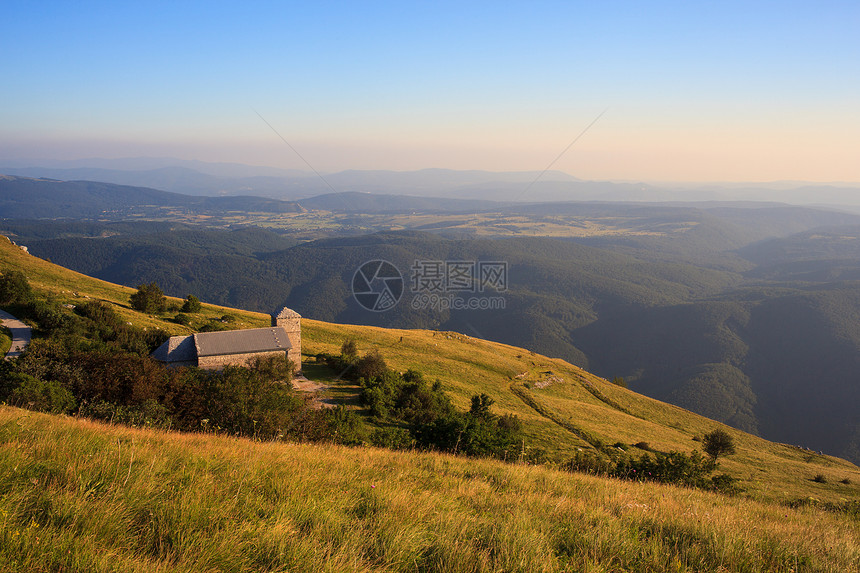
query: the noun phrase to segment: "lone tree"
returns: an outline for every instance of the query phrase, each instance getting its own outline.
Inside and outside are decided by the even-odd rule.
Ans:
[[[187,313],[196,313],[200,312],[201,308],[201,303],[199,299],[193,294],[189,294],[185,299],[182,307],[180,312]]]
[[[705,434],[702,441],[703,449],[712,459],[715,464],[717,459],[720,455],[727,455],[734,454],[736,450],[733,439],[728,433],[723,430],[718,428],[709,433]]]
[[[352,363],[357,360],[358,354],[356,342],[354,338],[349,338],[344,341],[341,347],[341,358],[344,362],[348,363]]]
[[[384,376],[388,370],[387,364],[381,355],[378,350],[374,349],[355,362],[353,372],[355,378],[359,379],[363,378],[367,381],[380,378]]]
[[[131,295],[130,299],[131,307],[137,311],[150,313],[165,311],[167,303],[165,295],[155,282],[145,285],[139,285],[137,292]]]

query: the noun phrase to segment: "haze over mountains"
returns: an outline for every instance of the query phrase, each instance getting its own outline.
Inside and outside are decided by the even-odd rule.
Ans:
[[[286,200],[297,200],[330,193],[357,192],[496,201],[532,202],[537,201],[775,201],[799,204],[840,205],[860,207],[860,188],[857,184],[835,183],[822,184],[805,182],[660,184],[633,182],[585,181],[559,171],[490,172],[441,169],[425,169],[414,171],[369,171],[351,170],[325,174],[321,177],[311,171],[292,170],[227,163],[211,163],[163,158],[64,160],[0,160],[0,174],[64,180],[86,180],[145,187],[191,195],[253,195]]]

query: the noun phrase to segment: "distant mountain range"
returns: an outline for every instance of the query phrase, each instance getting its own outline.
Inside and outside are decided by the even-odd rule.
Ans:
[[[280,213],[296,212],[302,209],[295,203],[250,196],[227,196],[221,197],[191,196],[148,188],[89,181],[67,181],[0,175],[0,218],[19,218],[40,219],[49,218],[106,219],[119,220],[137,216],[162,216],[175,210],[202,215],[235,211],[256,211]]]
[[[514,202],[573,201],[776,201],[799,204],[842,205],[860,207],[860,184],[824,184],[795,182],[666,185],[629,182],[585,181],[559,171],[495,172],[474,170],[424,169],[415,171],[353,170],[317,175],[309,171],[283,169],[227,163],[211,163],[164,158],[106,159],[67,161],[22,161],[0,160],[0,174],[64,180],[86,180],[145,187],[189,195],[222,196],[226,195],[259,196],[291,201],[327,194],[354,192],[395,195]]]

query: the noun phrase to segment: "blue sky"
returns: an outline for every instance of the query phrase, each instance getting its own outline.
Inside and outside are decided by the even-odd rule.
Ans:
[[[542,170],[602,111],[602,117],[553,167],[583,178],[655,181],[860,181],[860,5],[856,2],[491,2],[237,3],[14,2],[4,7],[4,29],[0,37],[0,159],[159,156],[307,168],[258,116],[258,112],[318,170],[453,168],[457,169]]]

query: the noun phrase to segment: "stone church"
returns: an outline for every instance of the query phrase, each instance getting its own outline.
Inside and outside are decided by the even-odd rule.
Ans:
[[[229,365],[247,365],[257,357],[284,355],[294,363],[296,371],[301,371],[301,316],[291,309],[285,308],[278,313],[272,315],[271,327],[202,333],[172,337],[152,353],[153,358],[171,366],[195,366],[208,369],[219,369]]]

